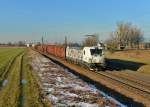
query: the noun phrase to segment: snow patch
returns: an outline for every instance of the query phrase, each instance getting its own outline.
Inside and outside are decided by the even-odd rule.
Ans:
[[[99,107],[99,105],[97,104],[91,104],[82,102],[78,105],[81,107]],[[106,107],[106,106],[105,105],[105,107]]]

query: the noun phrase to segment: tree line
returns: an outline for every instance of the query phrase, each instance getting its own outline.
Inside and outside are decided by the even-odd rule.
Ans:
[[[0,43],[0,46],[26,46],[26,45],[25,41],[20,41],[16,42],[12,42],[4,43]]]
[[[63,44],[61,45],[65,46],[77,47],[90,46],[95,46],[99,43],[104,46],[104,47],[107,46],[107,49],[115,50],[120,49],[135,49],[139,48],[140,43],[144,41],[144,39],[143,35],[144,35],[141,29],[136,26],[131,24],[132,23],[124,22],[119,22],[118,24],[117,22],[117,27],[115,31],[110,33],[109,37],[105,42],[106,45],[102,44],[103,43],[100,43],[99,36],[98,34],[85,35],[85,39],[83,40],[81,44],[74,42],[76,43],[71,42],[67,42],[67,37],[65,37],[65,40]],[[62,44],[58,44],[60,45]]]
[[[136,26],[131,24],[132,23],[124,22],[119,22],[118,24],[117,22],[117,27],[115,31],[110,33],[109,37],[105,42],[106,45],[107,43],[107,48],[110,49],[114,50],[121,49],[136,49],[134,48],[138,49],[141,42],[142,43],[144,40],[143,34],[144,36],[144,34],[142,30]],[[98,44],[99,43],[100,43],[99,39],[99,35],[97,34],[93,34],[91,35],[86,35],[86,37],[85,39],[82,43],[83,46],[94,46]]]
[[[117,29],[113,32],[110,33],[110,36],[108,40],[106,41],[108,48],[113,49],[120,49],[129,48],[127,49],[131,48],[131,49],[135,48],[139,48],[139,44],[142,42],[143,42],[144,39],[142,30],[136,26],[134,26],[130,23],[120,22],[118,23],[117,24]]]

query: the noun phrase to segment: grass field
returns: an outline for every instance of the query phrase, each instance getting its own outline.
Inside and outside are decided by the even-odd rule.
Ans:
[[[25,48],[0,48],[0,89],[0,107],[18,107],[16,106],[23,107],[48,107],[51,105],[46,101],[48,100],[42,100],[42,95],[41,91],[37,82],[37,77],[32,70],[32,69],[29,64],[28,52],[29,50]]]
[[[0,48],[0,86],[1,86],[3,79],[6,78],[9,68],[13,62],[16,57],[25,50],[23,49],[25,48]]]

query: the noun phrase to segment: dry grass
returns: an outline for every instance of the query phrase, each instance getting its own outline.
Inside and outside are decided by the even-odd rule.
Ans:
[[[138,72],[145,73],[149,73],[150,75],[150,65],[144,65],[138,69]]]
[[[109,59],[118,59],[128,61],[137,62],[147,64],[145,65],[144,65],[138,69],[139,72],[146,73],[150,73],[150,50],[130,50],[126,51],[118,51],[113,53],[109,52],[106,52],[106,57]]]

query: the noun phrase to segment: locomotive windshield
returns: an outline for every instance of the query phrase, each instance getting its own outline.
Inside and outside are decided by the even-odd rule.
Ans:
[[[96,49],[90,49],[91,55],[101,55],[102,53],[102,49],[94,48]]]

